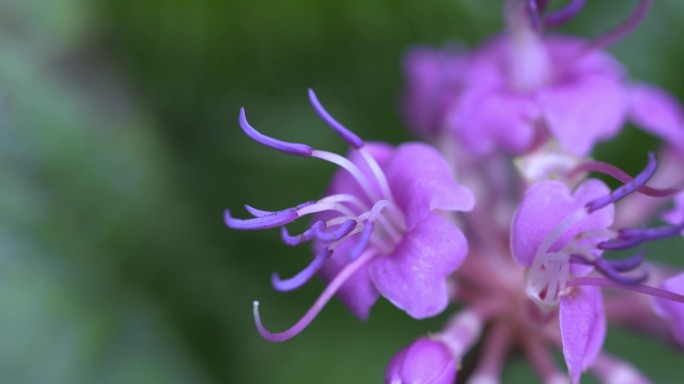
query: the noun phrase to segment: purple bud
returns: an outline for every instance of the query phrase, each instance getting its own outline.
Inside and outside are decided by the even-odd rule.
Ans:
[[[409,346],[403,349],[393,357],[388,366],[385,377],[385,383],[392,384],[426,383],[439,384],[451,384],[455,382],[456,374],[456,366],[455,361],[446,345],[439,341],[424,337],[417,340]]]

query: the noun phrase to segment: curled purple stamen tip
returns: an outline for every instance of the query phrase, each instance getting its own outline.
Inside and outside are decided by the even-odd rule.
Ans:
[[[634,228],[624,229],[619,231],[619,236],[626,239],[638,238],[641,242],[657,240],[676,235],[684,229],[684,222],[677,225],[656,227],[657,228]]]
[[[283,242],[287,245],[291,246],[295,246],[313,239],[316,232],[320,229],[325,228],[325,223],[322,221],[317,221],[309,228],[300,234],[294,236],[290,235],[286,228],[284,227],[281,228],[281,238]]]
[[[364,143],[362,139],[354,133],[349,130],[332,117],[324,108],[320,103],[312,89],[309,89],[308,92],[310,101],[315,111],[339,136],[353,147],[357,149],[363,147]]]
[[[244,206],[247,211],[251,214],[256,217],[264,217],[279,214],[290,211],[296,211],[304,207],[311,205],[315,203],[314,201],[309,201],[296,206],[296,207],[278,211],[271,211],[261,210],[253,207],[246,204]]]
[[[278,227],[290,223],[298,218],[298,214],[293,210],[289,210],[276,213],[272,215],[247,219],[238,219],[231,217],[230,210],[226,209],[224,213],[224,220],[226,225],[230,228],[242,230],[258,230]]]
[[[551,13],[544,17],[544,26],[557,26],[562,24],[570,20],[578,14],[581,10],[585,4],[585,0],[572,0],[569,4],[562,8],[558,10]]]
[[[612,280],[620,283],[630,285],[643,283],[648,277],[648,272],[644,269],[639,275],[624,275],[620,273],[630,271],[638,268],[643,260],[643,253],[639,253],[634,256],[626,259],[612,261],[600,258],[589,260],[585,256],[577,254],[571,254],[571,262],[582,264],[595,266],[600,273]]]
[[[634,237],[626,239],[617,239],[605,241],[598,244],[597,247],[602,250],[623,250],[627,249],[632,248],[639,245],[645,241],[642,237]]]
[[[619,200],[644,186],[649,179],[653,176],[657,168],[657,161],[653,152],[648,153],[649,160],[645,168],[632,180],[624,184],[609,194],[593,200],[586,204],[586,208],[589,213],[591,213]]]
[[[308,145],[296,143],[290,143],[275,139],[262,134],[250,125],[247,121],[244,108],[240,108],[239,123],[243,131],[253,140],[261,144],[282,152],[298,156],[309,157],[312,155],[313,149]]]
[[[354,260],[359,257],[368,245],[372,232],[373,232],[374,224],[370,222],[367,222],[364,227],[361,233],[359,240],[349,252],[348,256],[349,260]]]
[[[644,269],[639,274],[635,275],[625,275],[621,274],[612,267],[610,263],[603,259],[596,259],[595,265],[598,271],[610,279],[622,284],[631,285],[640,284],[647,280],[648,276],[648,272]]]
[[[342,223],[339,227],[332,231],[324,231],[322,227],[315,232],[315,237],[319,240],[325,242],[331,242],[339,240],[350,233],[357,225],[356,220],[351,219]]]
[[[610,265],[613,270],[620,272],[625,272],[633,270],[639,267],[644,262],[645,256],[643,251],[640,251],[632,256],[626,258],[614,260],[604,260]]]
[[[302,286],[312,278],[321,268],[327,258],[329,258],[333,251],[329,249],[325,249],[321,252],[319,252],[308,266],[294,276],[288,279],[281,279],[278,273],[273,273],[271,277],[272,284],[275,289],[281,292],[294,290]]]
[[[260,317],[258,300],[253,302],[253,315],[257,329],[261,336],[267,340],[274,342],[280,342],[285,341],[294,337],[303,331],[314,319],[327,303],[344,283],[370,260],[377,255],[373,252],[366,252],[366,253],[343,268],[328,285],[309,310],[304,314],[300,320],[291,327],[283,332],[277,333],[270,332],[264,327]]]

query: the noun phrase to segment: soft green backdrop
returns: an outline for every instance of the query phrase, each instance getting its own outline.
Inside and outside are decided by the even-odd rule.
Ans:
[[[312,86],[333,115],[367,139],[398,142],[411,138],[396,111],[401,85],[400,59],[404,51],[413,44],[477,43],[500,28],[499,0],[343,0],[192,0],[0,0],[0,383],[379,383],[387,362],[398,349],[423,333],[437,330],[445,317],[417,323],[383,301],[374,309],[369,323],[359,322],[334,300],[305,332],[290,342],[275,345],[261,340],[252,324],[251,301],[260,298],[267,327],[280,330],[296,321],[324,286],[318,280],[299,292],[278,295],[269,288],[270,272],[293,273],[308,259],[308,249],[282,247],[277,231],[242,233],[224,228],[222,210],[248,204],[275,210],[318,197],[333,169],[320,162],[288,157],[249,142],[236,125],[239,107],[245,105],[252,123],[272,136],[342,152],[346,147],[316,117],[307,103],[306,88]],[[636,77],[653,82],[684,98],[684,64],[684,1],[658,0],[642,28],[612,49]],[[606,347],[634,361],[657,382],[671,382],[681,376],[684,357],[669,346],[611,328]],[[593,2],[568,30],[592,37],[618,23],[636,2],[627,1]],[[654,141],[632,132],[617,145],[602,146],[601,157],[637,170]],[[531,371],[518,357],[506,368],[507,383],[528,381]],[[674,250],[664,252],[677,262]]]

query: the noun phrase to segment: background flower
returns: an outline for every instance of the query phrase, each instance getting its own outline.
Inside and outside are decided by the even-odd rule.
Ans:
[[[240,105],[250,105],[254,125],[269,128],[267,134],[344,152],[344,146],[301,101],[308,86],[326,95],[326,107],[367,140],[406,141],[410,136],[398,113],[402,55],[412,44],[478,43],[501,29],[500,1],[359,1],[257,1],[11,0],[0,3],[0,300],[3,309],[0,313],[0,382],[25,383],[186,383],[379,382],[390,357],[417,337],[440,327],[444,317],[418,323],[386,303],[376,308],[368,323],[357,322],[338,301],[333,303],[306,334],[291,343],[275,345],[262,340],[253,327],[250,305],[259,296],[274,327],[291,325],[321,289],[323,283],[313,284],[285,301],[269,286],[270,271],[295,272],[301,249],[283,249],[276,234],[234,234],[223,228],[222,209],[245,202],[267,209],[293,205],[302,194],[323,190],[331,169],[302,160],[245,146],[236,118]],[[684,31],[684,4],[676,0],[659,0],[638,30],[610,50],[629,68],[632,77],[661,86],[684,101],[684,52],[677,37]],[[655,382],[669,382],[680,376],[683,357],[660,343],[610,329],[605,346],[637,364]],[[634,173],[644,165],[642,155],[656,142],[633,128],[617,142],[600,147],[599,157]],[[612,2],[592,2],[568,28],[584,36],[597,36],[630,12],[631,3],[618,11]],[[532,374],[528,366],[514,360],[505,373],[508,382],[526,382]],[[655,251],[671,263],[684,263],[664,247]],[[288,184],[288,194],[275,194],[272,185]]]

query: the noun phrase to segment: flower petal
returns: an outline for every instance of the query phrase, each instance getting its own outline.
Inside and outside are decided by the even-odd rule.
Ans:
[[[405,214],[407,228],[410,230],[427,215],[433,210],[438,209],[452,211],[466,211],[472,209],[475,202],[473,194],[466,188],[455,181],[452,175],[452,171],[444,158],[431,146],[420,143],[407,143],[398,147],[394,155],[389,161],[385,170],[390,187],[398,206]]]
[[[456,135],[460,143],[467,149],[476,154],[486,154],[500,148],[512,153],[519,153],[529,149],[535,136],[535,125],[541,115],[538,106],[529,96],[499,88],[471,86],[462,96],[459,103],[448,117],[447,125]]]
[[[586,74],[540,89],[537,93],[537,99],[549,130],[553,136],[567,149],[578,155],[585,155],[589,153],[596,142],[613,137],[619,132],[626,117],[627,111],[627,94],[621,80],[614,77],[601,74],[587,75]]]
[[[668,322],[669,325],[675,339],[681,346],[684,346],[684,303],[677,302],[656,297],[654,297],[654,307],[657,313]],[[664,281],[659,287],[663,289],[675,293],[684,294],[684,273],[680,273]]]
[[[566,217],[583,208],[586,203],[596,198],[609,194],[610,190],[603,182],[597,179],[588,179],[577,187],[572,196],[566,185],[558,181],[539,181],[530,187],[513,217],[511,231],[511,250],[515,261],[522,266],[530,266],[539,247],[546,236]],[[613,224],[614,210],[613,204],[586,216],[570,227],[549,250],[556,251],[561,249],[580,233],[591,230],[604,229]]]
[[[347,280],[339,289],[337,293],[338,298],[346,305],[353,314],[363,320],[367,320],[371,308],[380,295],[371,280],[368,271],[368,266],[363,266],[350,277]],[[328,282],[332,281],[342,269],[349,264],[348,254],[357,242],[360,235],[358,234],[347,239],[336,248],[333,254],[325,263],[321,269],[320,273],[324,280]]]
[[[573,384],[578,383],[582,372],[592,365],[601,349],[605,338],[606,328],[606,319],[599,287],[583,286],[573,288],[570,292],[561,296],[559,312],[559,319],[563,349],[563,353],[571,379]]]
[[[638,84],[631,87],[629,95],[631,119],[634,123],[648,132],[657,136],[665,142],[684,152],[684,113],[681,106],[671,95],[659,88],[645,84]]]
[[[427,47],[417,47],[408,52],[404,59],[404,73],[407,83],[403,105],[406,116],[413,129],[422,136],[432,136],[442,127],[445,113],[458,98],[460,85],[463,80],[463,70],[467,60],[467,53],[462,53],[454,49],[439,50]]]
[[[467,252],[467,244],[463,233],[452,223],[437,213],[430,213],[411,230],[405,234],[404,239],[400,242],[392,253],[372,261],[369,267],[370,275],[379,292],[396,306],[415,318],[420,319],[437,315],[445,309],[448,303],[446,277],[458,268],[463,261]]]

